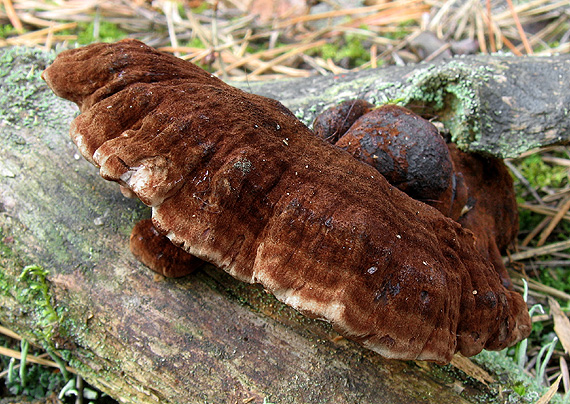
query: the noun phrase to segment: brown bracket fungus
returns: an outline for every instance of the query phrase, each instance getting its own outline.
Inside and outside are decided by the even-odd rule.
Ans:
[[[374,105],[362,99],[356,99],[343,102],[336,106],[329,108],[318,115],[313,123],[313,131],[316,135],[333,144],[337,142],[339,138],[347,132],[357,119],[374,109]]]
[[[278,102],[233,88],[190,63],[159,52],[133,39],[111,44],[98,44],[63,52],[42,75],[56,94],[78,103],[81,113],[72,124],[71,135],[82,154],[100,169],[101,176],[129,188],[151,208],[154,226],[174,243],[196,257],[212,263],[241,280],[260,283],[277,298],[310,316],[330,321],[340,333],[391,359],[421,359],[448,363],[456,351],[471,356],[484,349],[504,349],[529,335],[530,321],[523,297],[505,288],[491,264],[475,248],[473,234],[428,205],[415,200],[388,183],[375,169],[315,136]]]
[[[405,108],[394,105],[386,105],[370,111],[359,118],[336,142],[337,146],[347,151],[357,158],[373,166],[391,183],[415,199],[432,204],[441,211],[445,213],[451,205],[451,192],[447,192],[452,188],[453,176],[452,162],[445,142],[436,128],[432,124]],[[443,199],[443,193],[447,193],[447,201]]]

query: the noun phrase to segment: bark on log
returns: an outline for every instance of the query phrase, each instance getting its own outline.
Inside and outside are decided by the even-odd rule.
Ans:
[[[435,366],[387,360],[337,336],[325,323],[306,319],[254,286],[244,284],[211,267],[182,280],[153,280],[153,275],[132,257],[127,247],[130,230],[136,221],[149,215],[147,208],[122,196],[116,185],[103,181],[91,165],[79,157],[67,133],[76,108],[52,95],[38,78],[50,57],[36,51],[13,49],[0,54],[0,237],[0,322],[28,337],[33,342],[57,348],[88,381],[120,400],[131,403],[240,403],[244,402],[307,403],[325,402],[370,403],[464,403],[472,400],[449,387],[454,380],[437,378]],[[355,96],[397,98],[395,87],[406,89],[406,76],[427,94],[427,86],[436,86],[426,75],[446,69],[445,64],[414,72],[413,67],[364,72],[342,78],[317,78],[284,84],[272,83],[250,85],[253,91],[275,96],[309,118],[327,105]],[[515,78],[515,72],[539,70],[543,78],[550,65],[557,80],[568,82],[569,59],[489,59],[490,69],[483,59],[453,61],[458,77],[471,76],[471,84],[481,94],[497,91],[491,98],[504,100],[498,108],[510,104],[512,113],[568,104],[560,88],[551,88],[560,96],[549,95],[539,107],[533,92],[531,106],[524,107],[527,96],[515,86],[497,87]],[[523,141],[528,147],[566,139],[569,120],[556,109],[537,126],[557,128],[550,136]],[[48,269],[49,296],[25,288],[43,279],[19,279],[23,266],[36,264]],[[508,154],[499,148],[513,129],[497,120],[500,130],[471,148]],[[472,78],[497,81],[493,86],[483,86]],[[332,97],[332,84],[338,80],[336,96]],[[492,99],[479,103],[491,109]],[[381,82],[401,83],[388,85],[383,93]],[[489,390],[476,384],[475,393]],[[58,316],[49,316],[53,307]],[[482,109],[468,112],[481,114]]]
[[[308,79],[241,85],[244,89],[272,98],[278,99],[309,125],[321,111],[344,100],[359,97],[376,104],[396,101],[420,114],[441,120],[453,139],[463,150],[490,154],[500,157],[516,157],[527,150],[548,145],[566,143],[570,140],[570,94],[567,89],[570,78],[570,54],[546,58],[482,55],[454,58],[435,62],[373,70],[367,70],[335,76],[316,76]]]

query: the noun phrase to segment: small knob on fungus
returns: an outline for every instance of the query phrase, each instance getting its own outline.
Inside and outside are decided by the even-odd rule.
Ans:
[[[164,276],[173,278],[186,276],[202,266],[205,262],[188,253],[182,249],[173,245],[167,237],[159,233],[153,224],[151,219],[146,219],[138,222],[132,230],[130,238],[130,250],[137,259],[152,270]]]
[[[378,170],[388,181],[415,199],[430,203],[430,201],[439,202],[442,194],[452,187],[452,177],[453,167],[446,143],[433,124],[405,108],[394,105],[385,105],[369,112],[357,119],[347,132],[339,139],[336,145],[341,148],[346,150],[357,158],[368,163]]]

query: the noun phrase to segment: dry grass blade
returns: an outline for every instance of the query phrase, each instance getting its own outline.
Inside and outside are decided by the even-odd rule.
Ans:
[[[555,216],[558,212],[556,208],[551,207],[547,206],[541,206],[533,205],[525,203],[520,203],[518,206],[523,209],[529,210],[529,211],[537,213],[548,216]],[[567,212],[561,217],[566,220],[570,220],[570,213]]]
[[[565,392],[570,392],[570,373],[568,368],[568,364],[563,356],[560,356],[559,362],[560,364],[560,368]]]
[[[0,334],[2,334],[10,338],[17,340],[21,340],[22,338],[20,335],[5,327],[0,325]]]
[[[568,196],[563,200],[562,200],[558,209],[558,210],[548,225],[541,234],[538,242],[537,243],[537,247],[543,246],[547,239],[555,228],[568,212],[570,209],[570,196]]]
[[[486,9],[485,22],[487,26],[488,35],[490,44],[491,52],[494,52],[493,53],[497,51],[497,47],[495,41],[495,29],[493,25],[493,19],[491,7],[491,0],[486,0]]]
[[[387,10],[370,15],[358,18],[348,23],[342,25],[353,27],[358,27],[362,25],[367,25],[372,29],[376,26],[381,26],[393,24],[408,20],[419,20],[423,14],[428,11],[427,7],[423,5],[413,6],[407,8],[410,6]]]
[[[289,58],[304,52],[310,49],[320,46],[324,45],[327,41],[323,40],[309,44],[296,46],[295,48],[274,59],[270,62],[265,63],[261,66],[254,70],[251,74],[253,76],[259,75],[281,63]]]
[[[570,353],[570,321],[565,313],[561,309],[559,303],[555,300],[549,297],[548,300],[550,308],[550,312],[553,318],[554,322],[554,329],[566,353]]]
[[[534,188],[530,183],[524,176],[511,161],[505,160],[504,162],[505,164],[516,178],[526,187],[529,192],[537,202],[541,205],[545,205],[542,199],[538,194]]]
[[[550,244],[542,247],[529,249],[518,253],[512,254],[507,258],[503,259],[506,263],[510,261],[510,262],[522,260],[552,253],[565,250],[565,249],[570,248],[570,240],[566,240],[559,242]]]
[[[405,9],[417,7],[425,7],[420,0],[399,0],[391,2],[387,2],[372,6],[367,7],[349,8],[307,15],[291,18],[276,25],[275,28],[280,29],[286,28],[296,24],[319,20],[323,20],[358,15],[365,15],[373,13],[377,13],[382,10],[391,9]]]
[[[315,55],[307,56],[296,50],[289,58],[283,52],[267,53],[255,61],[264,40],[272,51],[277,45],[292,44],[296,46],[325,40],[334,46],[344,46],[347,35],[361,35],[365,51],[373,56],[359,57],[359,65],[364,58],[369,60],[356,69],[392,64],[402,64],[438,57],[438,52],[420,55],[410,46],[410,39],[425,29],[433,31],[444,44],[439,51],[448,53],[451,40],[477,40],[482,52],[500,50],[506,46],[515,54],[521,55],[518,42],[526,37],[521,29],[527,29],[527,25],[538,23],[541,30],[527,38],[529,45],[544,53],[549,51],[547,43],[556,41],[560,44],[549,52],[570,52],[570,44],[564,34],[568,19],[565,0],[531,0],[531,6],[521,2],[506,10],[497,0],[429,0],[399,0],[377,2],[373,5],[361,7],[340,6],[338,2],[321,2],[324,11],[292,17],[284,14],[270,22],[262,22],[247,12],[248,6],[244,1],[221,2],[213,0],[207,2],[208,7],[198,12],[190,7],[190,2],[167,0],[153,2],[140,0],[73,0],[50,2],[43,0],[2,0],[5,4],[12,5],[17,19],[9,17],[0,10],[0,19],[16,26],[18,18],[27,30],[57,26],[63,22],[81,22],[83,28],[89,22],[96,33],[100,23],[114,24],[129,35],[155,46],[172,52],[187,60],[210,65],[214,60],[213,70],[228,79],[243,80],[245,75],[241,67],[252,73],[247,79],[254,80],[287,76],[294,77],[342,72],[354,64],[320,57],[318,48]],[[49,47],[62,42],[74,40],[72,35],[55,35],[57,28],[50,31],[39,31],[31,37],[10,36],[0,40],[0,46],[21,45]],[[517,18],[522,28],[517,30],[514,23]],[[199,40],[201,46],[195,47],[191,40]],[[424,18],[431,14],[431,20]]]
[[[543,156],[542,159],[545,162],[563,166],[570,167],[570,159],[556,157],[550,156]]]
[[[457,368],[461,370],[469,376],[475,379],[484,384],[491,383],[495,382],[495,380],[490,374],[470,360],[470,359],[459,354],[456,354],[452,359],[451,364]]]
[[[545,285],[533,279],[526,279],[527,284],[529,289],[529,293],[539,297],[550,296],[560,299],[570,301],[570,294],[568,294],[555,288]],[[509,271],[513,281],[513,283],[519,287],[519,291],[523,289],[523,282],[520,277],[520,274],[513,271]]]
[[[26,361],[38,364],[55,368],[59,368],[59,366],[56,362],[39,357],[31,355],[26,355]],[[0,347],[0,355],[2,355],[20,360],[21,360],[21,353],[18,351],[3,347]],[[66,366],[67,370],[72,373],[78,373],[73,367]]]
[[[507,37],[501,34],[501,38],[502,40],[510,51],[516,56],[521,56],[523,55]]]
[[[0,373],[0,379],[6,377],[8,374],[9,376],[10,371],[14,372],[15,370],[20,368],[22,363],[21,360],[19,364],[14,364],[13,369],[6,369],[1,372]],[[44,353],[36,357],[39,359],[43,359],[48,357],[48,353]]]
[[[476,36],[479,43],[481,52],[488,53],[485,37],[484,17],[484,13],[479,3],[477,3],[478,12],[475,15],[475,20]]]
[[[250,54],[246,56],[240,58],[238,57],[234,57],[234,61],[229,65],[225,68],[229,71],[236,69],[253,62],[274,57],[297,47],[295,43],[294,45],[286,45],[282,47],[260,51],[260,52]]]
[[[519,246],[523,247],[527,247],[530,243],[548,224],[551,220],[551,218],[547,216],[547,217],[543,218],[539,224],[531,231],[529,233],[519,245]]]
[[[526,53],[530,55],[530,54],[534,53],[529,43],[528,39],[519,19],[517,12],[514,7],[512,0],[507,0],[507,3],[512,14],[512,16],[524,46]]]
[[[56,368],[60,368],[59,364],[53,361],[43,358],[49,354],[45,353],[39,356],[26,355],[26,361],[29,362],[34,363],[45,366]],[[0,347],[0,354],[9,357],[14,358],[21,361],[21,352],[4,347]],[[5,327],[0,325],[0,334],[4,335],[15,340],[19,341],[23,339],[20,335]],[[73,367],[66,366],[67,370],[72,373],[78,373]],[[0,373],[0,378],[4,377],[8,370]]]
[[[15,10],[11,0],[3,0],[3,4],[10,22],[15,29],[20,34],[24,32],[24,29],[22,23],[19,18]]]
[[[534,1],[520,2],[513,7],[515,12],[523,22],[527,22],[530,17],[544,14],[556,10],[566,10],[568,6],[567,0],[561,0],[557,2],[554,2],[550,0],[532,0]],[[496,18],[503,21],[505,25],[513,24],[511,8],[510,9],[497,13]]]
[[[22,45],[29,46],[33,44],[34,46],[40,44],[45,43],[48,36],[60,31],[72,29],[77,27],[77,23],[64,23],[62,24],[54,25],[47,28],[34,31],[4,40],[0,39],[0,46],[13,46]],[[76,39],[76,36],[71,36],[67,35],[59,38],[61,39]]]

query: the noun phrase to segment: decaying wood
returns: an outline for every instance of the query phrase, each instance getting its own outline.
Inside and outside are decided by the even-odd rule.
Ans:
[[[116,185],[102,181],[94,167],[79,157],[67,134],[70,121],[76,112],[70,103],[57,100],[39,80],[39,74],[45,66],[45,55],[12,50],[2,56],[2,75],[0,177],[1,236],[0,321],[37,343],[52,344],[64,354],[86,379],[124,402],[137,403],[164,402],[261,403],[265,400],[276,403],[345,402],[403,403],[418,402],[468,402],[444,382],[434,377],[431,365],[424,367],[411,362],[388,361],[365,349],[340,338],[325,324],[307,319],[279,303],[256,286],[246,285],[211,267],[181,280],[153,279],[153,275],[133,258],[128,250],[128,235],[135,222],[149,213],[143,205],[122,197]],[[49,270],[50,302],[60,315],[58,322],[46,324],[39,303],[18,298],[27,285],[19,277],[23,266],[36,263]],[[350,93],[340,91],[339,100]],[[48,330],[49,341],[41,340]]]

